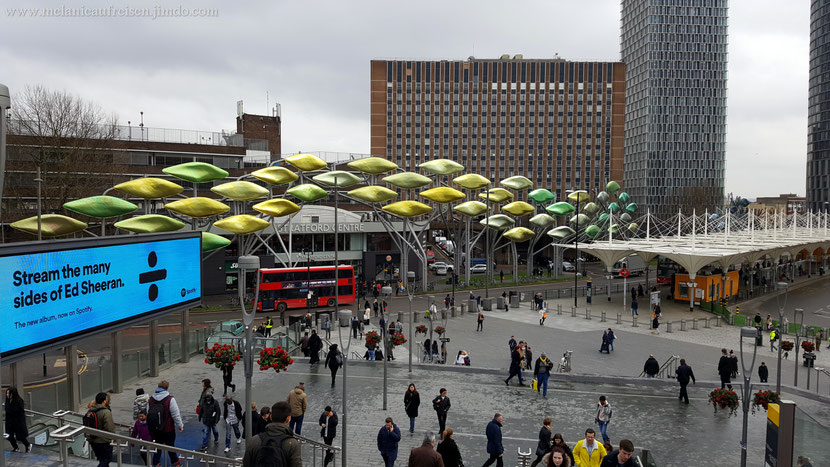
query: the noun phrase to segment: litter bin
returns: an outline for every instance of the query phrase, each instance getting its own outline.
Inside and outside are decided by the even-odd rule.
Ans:
[[[483,310],[486,311],[492,311],[492,298],[482,298],[481,301],[481,305]]]
[[[816,359],[816,354],[812,352],[808,352],[803,354],[803,364],[805,367],[812,368],[814,367],[814,363]]]
[[[519,297],[518,295],[514,295],[510,297],[510,306],[515,308],[519,306]]]
[[[497,297],[496,305],[497,309],[502,310],[504,309],[505,305],[505,301],[504,297],[498,296],[500,297]]]
[[[340,310],[338,311],[338,315],[339,325],[342,327],[346,327],[350,326],[351,315],[351,311],[349,310]]]

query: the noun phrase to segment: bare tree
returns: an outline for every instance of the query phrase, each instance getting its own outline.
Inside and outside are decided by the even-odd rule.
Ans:
[[[43,213],[59,212],[64,202],[101,193],[103,187],[110,186],[113,162],[114,140],[117,132],[116,117],[106,113],[96,104],[64,91],[51,90],[39,85],[26,87],[21,94],[12,97],[12,113],[9,127],[10,143],[8,150],[10,161],[15,161],[17,168],[10,176],[9,197],[17,200],[17,205],[11,209],[19,215],[33,215],[34,203],[25,201],[32,199],[35,191],[33,181],[37,168],[41,169],[43,182],[42,187]]]

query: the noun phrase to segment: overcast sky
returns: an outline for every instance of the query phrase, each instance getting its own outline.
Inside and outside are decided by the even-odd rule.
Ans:
[[[470,54],[480,58],[496,58],[504,53],[521,53],[527,58],[548,58],[557,53],[563,58],[575,60],[619,60],[620,1],[614,0],[516,0],[512,2],[485,0],[424,0],[409,2],[391,0],[227,1],[167,1],[100,2],[93,0],[4,0],[0,14],[0,80],[14,92],[31,83],[64,89],[96,102],[117,115],[121,123],[137,123],[143,110],[147,126],[217,131],[235,128],[236,101],[242,99],[247,113],[267,113],[266,96],[282,105],[283,152],[324,150],[363,153],[369,152],[369,60],[376,58],[466,59]],[[804,194],[805,184],[809,26],[809,1],[744,0],[731,2],[729,25],[729,104],[726,190],[742,196],[753,197],[789,192]],[[149,7],[151,17],[21,17],[9,11],[13,8],[88,7]],[[219,16],[153,18],[157,8],[217,8]]]

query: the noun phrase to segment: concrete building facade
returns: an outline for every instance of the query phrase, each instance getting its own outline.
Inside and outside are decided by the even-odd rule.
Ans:
[[[712,209],[723,205],[726,146],[728,11],[728,0],[622,0],[621,43],[621,56],[626,65],[626,92],[624,186],[634,200],[659,216],[675,215],[679,209]]]

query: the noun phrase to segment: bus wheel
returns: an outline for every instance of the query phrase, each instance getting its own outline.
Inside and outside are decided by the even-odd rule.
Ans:
[[[334,307],[335,305],[335,299],[331,298],[332,299],[328,299],[327,304],[328,307]]]
[[[283,302],[282,302],[278,304],[276,309],[281,313],[285,312],[287,309],[287,304]]]

